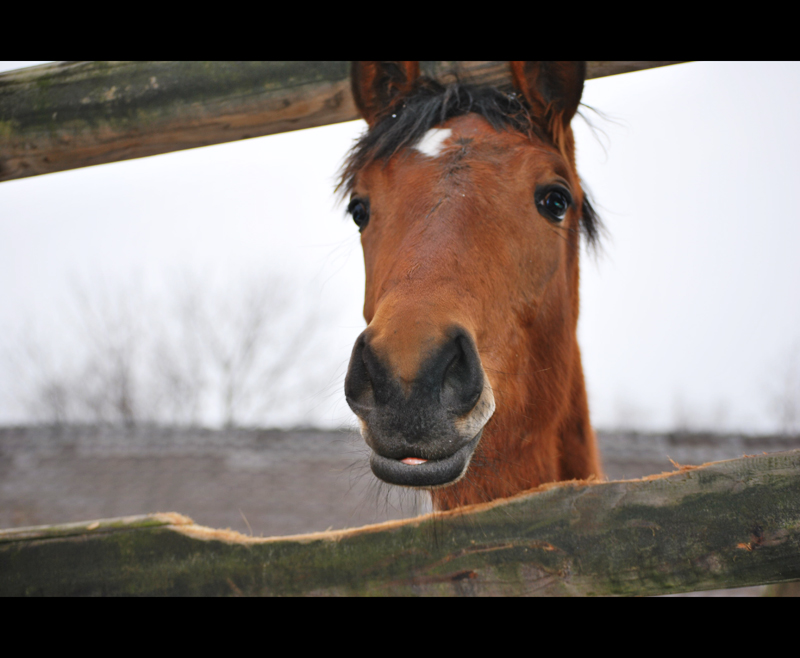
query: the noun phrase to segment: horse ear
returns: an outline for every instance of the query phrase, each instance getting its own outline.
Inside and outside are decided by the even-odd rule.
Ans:
[[[374,125],[381,114],[391,107],[404,95],[411,91],[415,81],[419,76],[419,62],[405,61],[353,61],[351,72],[351,83],[353,96],[360,114],[367,122],[370,127]]]
[[[560,61],[510,61],[514,87],[526,97],[535,114],[543,118],[544,127],[554,136],[558,135],[568,126],[576,111],[580,102],[586,73],[586,62]]]

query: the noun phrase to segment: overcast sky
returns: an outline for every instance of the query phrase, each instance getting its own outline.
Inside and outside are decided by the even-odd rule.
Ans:
[[[683,424],[709,428],[772,431],[779,427],[773,398],[790,393],[791,377],[800,375],[800,231],[793,188],[800,177],[800,133],[796,124],[800,95],[800,63],[708,63],[700,62],[587,81],[583,101],[604,115],[582,110],[596,130],[594,134],[579,117],[574,122],[580,175],[594,197],[608,230],[600,257],[583,256],[579,334],[595,426],[633,425],[645,429],[667,429]],[[307,303],[324,309],[324,351],[313,358],[315,366],[326,374],[305,399],[276,413],[265,422],[287,424],[310,422],[337,427],[353,419],[343,399],[343,377],[353,342],[362,329],[363,265],[357,229],[336,203],[331,190],[341,158],[366,125],[360,121],[0,183],[0,348],[9,351],[22,330],[35,333],[55,348],[63,343],[61,322],[70,298],[70,280],[108,288],[135,283],[157,293],[180,271],[206,272],[221,290],[250,274],[281,274],[295,281]],[[0,423],[26,420],[14,394],[18,376],[0,359]],[[23,62],[0,62],[0,71],[24,66]]]

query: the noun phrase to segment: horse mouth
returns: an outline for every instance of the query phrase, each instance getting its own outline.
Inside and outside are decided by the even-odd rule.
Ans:
[[[370,457],[370,465],[373,472],[378,478],[390,484],[413,488],[423,488],[428,489],[452,485],[462,478],[466,472],[482,434],[482,429],[470,442],[463,446],[451,455],[443,458],[426,460],[414,457],[408,457],[401,460],[384,457],[373,451]]]

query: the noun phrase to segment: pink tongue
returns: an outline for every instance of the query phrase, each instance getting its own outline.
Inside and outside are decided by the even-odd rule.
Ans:
[[[408,458],[402,459],[401,462],[408,465],[417,465],[425,463],[428,460],[410,457]]]

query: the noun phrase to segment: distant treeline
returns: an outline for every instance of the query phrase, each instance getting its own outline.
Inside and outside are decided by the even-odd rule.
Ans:
[[[184,276],[158,299],[128,285],[112,290],[74,286],[72,319],[65,321],[65,340],[56,341],[41,338],[33,331],[26,332],[10,349],[9,360],[16,373],[15,399],[32,421],[56,426],[74,423],[107,424],[129,426],[151,423],[174,425],[213,424],[227,426],[262,424],[272,411],[286,404],[298,387],[307,393],[320,383],[320,375],[314,371],[314,350],[319,350],[320,324],[317,301],[278,276],[250,276],[223,290],[198,277]]]

